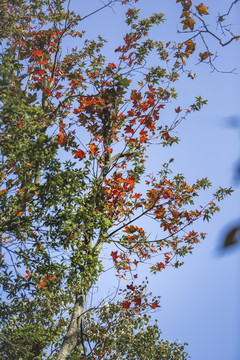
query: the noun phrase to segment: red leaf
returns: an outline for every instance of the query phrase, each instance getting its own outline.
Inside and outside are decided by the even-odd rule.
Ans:
[[[133,291],[135,288],[132,283],[131,285],[127,285],[127,288]]]
[[[123,302],[122,304],[125,309],[129,309],[131,303],[127,301]]]
[[[126,125],[125,130],[124,128],[125,133],[131,133],[133,136],[134,132],[134,131],[130,125]]]
[[[56,92],[56,95],[55,95],[57,99],[58,99],[63,95],[59,92]]]
[[[175,111],[176,113],[180,113],[182,110],[179,105],[178,108],[175,109]]]
[[[148,103],[144,102],[142,102],[140,106],[140,107],[144,112],[147,111],[148,107],[149,107]]]
[[[168,132],[166,130],[163,134],[163,136],[167,141],[170,137],[170,136]]]
[[[31,275],[31,270],[26,270],[26,275],[23,277],[27,280],[29,280],[29,276]]]
[[[141,304],[141,298],[139,297],[135,297],[133,300],[136,306],[142,305]]]
[[[117,259],[118,258],[117,251],[113,252],[112,250],[111,255],[113,259],[113,262],[117,263],[118,262]]]
[[[43,52],[41,50],[35,49],[37,50],[34,50],[32,54],[39,57],[43,56]]]
[[[133,110],[129,110],[128,113],[129,116],[134,116],[135,115],[135,111]]]

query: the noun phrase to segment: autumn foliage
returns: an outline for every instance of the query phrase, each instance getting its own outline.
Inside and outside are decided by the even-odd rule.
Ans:
[[[2,320],[0,354],[3,359],[118,359],[123,358],[140,359],[138,342],[143,340],[149,343],[144,349],[145,359],[160,359],[163,355],[173,359],[185,359],[186,355],[179,343],[168,343],[161,339],[157,325],[149,325],[149,312],[160,307],[159,298],[147,293],[147,283],[139,285],[138,276],[143,262],[149,262],[152,274],[160,273],[170,267],[180,267],[184,256],[192,252],[195,246],[206,234],[194,230],[194,222],[199,219],[208,220],[219,209],[216,203],[230,193],[229,189],[218,189],[207,204],[195,205],[195,198],[211,184],[205,177],[189,185],[182,174],[173,174],[171,170],[172,159],[160,165],[155,175],[147,172],[149,149],[154,143],[158,148],[174,146],[178,141],[175,129],[195,111],[199,111],[206,101],[199,97],[188,107],[178,103],[174,86],[180,77],[183,64],[195,51],[196,43],[191,39],[175,46],[149,37],[150,28],[163,24],[164,14],[154,14],[148,18],[140,18],[137,8],[125,9],[128,28],[121,44],[116,47],[113,60],[104,57],[104,39],[90,40],[82,29],[82,18],[70,9],[64,1],[11,1],[0,4],[1,19],[0,32],[2,46],[0,79],[2,91],[0,95],[1,157],[0,223],[1,227],[1,281],[4,293],[1,309]],[[121,283],[122,290],[104,302],[90,304],[86,301],[91,290],[107,267],[100,254],[104,253],[115,268],[118,279],[129,281]],[[191,0],[183,4],[182,23],[184,29],[194,30],[195,23],[191,13]],[[140,224],[145,216],[158,223],[159,234],[153,237],[148,227]],[[207,16],[208,8],[201,3],[195,8],[199,16]],[[147,61],[153,52],[157,58],[157,65],[149,67]],[[161,117],[167,108],[172,116],[168,123]],[[210,52],[199,53],[201,62],[212,56]],[[70,38],[76,46],[71,51],[66,46]],[[127,0],[119,2],[123,5],[135,3]],[[128,331],[130,336],[125,338],[122,334]],[[105,7],[118,2],[112,0]]]

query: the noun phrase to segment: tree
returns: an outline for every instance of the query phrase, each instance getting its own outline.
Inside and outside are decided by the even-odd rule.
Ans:
[[[171,174],[171,160],[161,166],[157,175],[147,174],[147,149],[153,145],[171,146],[179,141],[173,132],[193,111],[199,111],[206,101],[200,97],[187,109],[182,109],[173,85],[179,78],[185,61],[194,51],[189,39],[185,42],[184,57],[183,46],[173,46],[151,39],[148,35],[151,28],[164,22],[164,14],[155,14],[145,19],[139,19],[139,9],[127,8],[126,21],[129,30],[115,51],[114,60],[105,59],[102,52],[105,40],[99,36],[97,40],[89,40],[82,29],[82,24],[91,14],[82,17],[71,10],[70,2],[49,0],[27,1],[10,0],[1,4],[1,23],[0,33],[2,46],[0,79],[2,91],[0,95],[1,153],[0,227],[1,235],[1,282],[4,295],[1,305],[2,319],[0,353],[2,359],[161,359],[187,359],[183,345],[162,340],[158,326],[150,322],[150,311],[159,307],[159,300],[148,293],[147,282],[139,285],[136,280],[141,263],[152,260],[151,270],[155,275],[169,266],[180,267],[182,260],[206,234],[193,231],[192,224],[199,219],[209,220],[219,208],[216,203],[231,193],[231,189],[218,189],[208,204],[201,206],[193,205],[200,191],[211,186],[206,177],[189,186],[181,174]],[[104,271],[104,263],[99,255],[105,246],[120,279],[128,279],[128,284],[120,291],[117,287],[108,298],[93,306],[85,306],[89,292]],[[151,238],[147,230],[141,227],[140,220],[147,216],[160,224],[159,238]],[[168,124],[163,124],[161,116],[170,101],[174,101],[173,115]],[[111,0],[94,12],[119,3],[123,5],[130,1]],[[78,46],[67,52],[66,44],[70,37]],[[155,54],[157,65],[148,66],[149,54]]]

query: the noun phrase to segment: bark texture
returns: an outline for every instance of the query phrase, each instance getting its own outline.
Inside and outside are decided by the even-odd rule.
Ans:
[[[76,296],[76,300],[70,323],[68,328],[67,333],[64,339],[60,350],[56,358],[56,360],[64,360],[68,358],[68,357],[74,349],[76,347],[79,333],[81,324],[81,315],[83,314],[85,301],[86,301],[86,293],[82,292]]]

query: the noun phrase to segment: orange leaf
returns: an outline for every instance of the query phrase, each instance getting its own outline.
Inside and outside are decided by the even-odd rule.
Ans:
[[[125,265],[120,269],[127,270],[131,270],[131,267],[127,265]]]
[[[0,195],[4,194],[8,192],[6,189],[4,189],[0,191]]]
[[[92,156],[100,154],[99,153],[99,152],[96,144],[92,143],[94,144],[89,144],[90,152]]]
[[[126,181],[127,184],[131,186],[133,186],[135,184],[135,180],[134,176],[129,176]]]
[[[150,306],[153,310],[154,309],[158,307],[160,307],[160,305],[159,305],[157,300],[153,302]]]
[[[83,151],[79,149],[79,150],[74,153],[74,155],[75,153],[74,158],[79,158],[81,160],[86,157],[86,155]]]
[[[47,60],[45,59],[41,59],[37,61],[39,65],[46,65],[47,64]]]
[[[44,281],[53,280],[55,280],[55,276],[54,278],[51,274],[48,278],[45,274],[45,276],[43,278]]]
[[[140,143],[146,142],[148,138],[147,135],[147,131],[144,131],[143,128],[140,132]]]
[[[63,133],[61,131],[57,136],[57,140],[60,145],[62,146],[65,141],[65,139],[64,141],[65,137]]]
[[[129,234],[131,234],[137,231],[136,227],[133,225],[129,225],[131,226],[126,226],[125,230],[122,231],[125,232]]]
[[[47,288],[45,283],[42,281],[36,286],[43,288],[44,289],[46,289]]]
[[[113,63],[109,63],[108,66],[113,69],[117,68],[115,67],[117,66]]]

